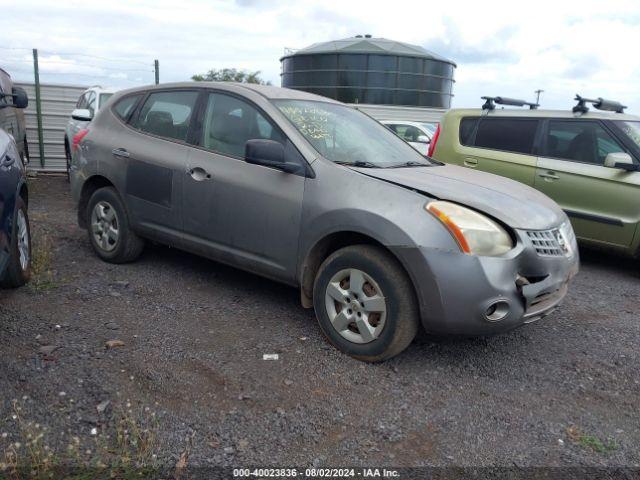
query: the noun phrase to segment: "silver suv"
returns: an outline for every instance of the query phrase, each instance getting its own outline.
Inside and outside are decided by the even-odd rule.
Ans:
[[[88,230],[89,241],[100,258],[115,263],[134,261],[148,238],[220,261],[299,288],[303,307],[313,307],[324,334],[335,347],[363,361],[378,361],[396,355],[409,345],[421,324],[429,332],[480,335],[502,332],[544,317],[560,303],[579,264],[575,240],[566,216],[553,201],[532,189],[508,179],[428,160],[378,122],[346,105],[312,94],[275,87],[220,83],[179,83],[127,90],[115,94],[107,108],[100,111],[82,134],[71,167],[71,186],[80,225]]]
[[[93,86],[84,91],[79,98],[65,127],[64,142],[64,148],[66,160],[67,172],[68,175],[73,149],[73,142],[77,133],[85,129],[94,116],[96,112],[104,106],[116,90],[97,86]]]

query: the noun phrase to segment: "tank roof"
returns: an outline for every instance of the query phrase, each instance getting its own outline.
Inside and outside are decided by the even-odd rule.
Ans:
[[[283,56],[280,60],[301,55],[308,55],[334,53],[357,54],[373,54],[407,56],[430,59],[456,65],[453,61],[445,58],[420,46],[392,40],[361,35],[344,39],[325,42],[315,43],[307,47]]]

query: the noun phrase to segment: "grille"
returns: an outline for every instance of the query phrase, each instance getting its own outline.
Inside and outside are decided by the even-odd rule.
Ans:
[[[539,256],[563,256],[568,254],[569,252],[566,241],[559,229],[551,229],[553,230],[537,231],[527,231],[527,234]]]

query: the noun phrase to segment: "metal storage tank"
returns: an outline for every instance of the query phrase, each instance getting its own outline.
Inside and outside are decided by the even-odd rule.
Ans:
[[[358,103],[384,105],[401,105],[440,108],[450,108],[456,63],[418,46],[381,38],[373,38],[369,35],[358,35],[351,38],[314,44],[306,48],[285,54],[282,58],[282,86],[318,94],[347,103]]]

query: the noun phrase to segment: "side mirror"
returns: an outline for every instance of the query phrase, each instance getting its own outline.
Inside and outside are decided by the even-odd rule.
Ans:
[[[628,153],[622,152],[614,152],[607,155],[604,161],[604,166],[611,168],[615,168],[624,170],[629,171],[637,171],[640,167],[634,163],[632,157]]]
[[[83,121],[88,121],[92,120],[92,114],[90,110],[86,109],[77,109],[73,110],[71,115],[73,119]]]
[[[23,109],[27,108],[28,104],[28,97],[26,92],[23,88],[19,87],[13,87],[12,93],[13,95],[13,103],[16,108]]]
[[[426,144],[430,143],[430,139],[425,135],[421,135],[417,137],[417,142],[420,143],[426,143]]]
[[[293,162],[287,162],[285,159],[285,149],[282,144],[274,140],[256,139],[251,139],[246,142],[245,149],[245,161],[248,163],[265,166],[281,170],[288,173],[295,173],[301,170],[301,165]]]

